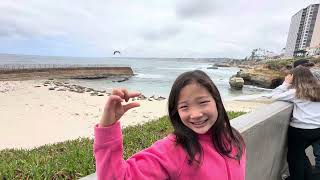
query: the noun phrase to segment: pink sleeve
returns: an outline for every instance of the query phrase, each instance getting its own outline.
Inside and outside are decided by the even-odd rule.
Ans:
[[[127,179],[171,179],[178,176],[179,168],[183,162],[183,156],[180,154],[175,152],[175,147],[173,142],[170,143],[168,139],[159,141],[150,147],[132,156],[126,162],[123,158],[123,143],[122,134],[119,122],[109,127],[95,127],[94,152],[96,163],[96,172],[98,179],[106,179],[110,180]]]

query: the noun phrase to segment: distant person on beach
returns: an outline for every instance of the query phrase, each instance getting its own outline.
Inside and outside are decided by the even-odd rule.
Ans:
[[[298,180],[311,179],[312,170],[310,162],[304,150],[313,143],[320,139],[320,87],[319,83],[308,68],[301,66],[293,69],[291,74],[286,75],[284,83],[276,88],[272,97],[275,100],[279,100],[292,102],[294,104],[293,113],[288,131],[288,150],[287,159],[289,167],[290,180]]]
[[[123,160],[123,139],[119,120],[128,110],[139,106],[138,102],[125,103],[131,98],[137,97],[141,94],[129,92],[125,89],[114,89],[108,99],[105,105],[103,114],[99,124],[97,124],[94,130],[95,135],[94,144],[94,153],[96,161],[96,171],[98,179],[146,179],[151,180],[160,179],[198,179],[205,180],[209,179],[226,180],[245,180],[245,166],[246,162],[245,145],[243,139],[238,131],[231,127],[227,114],[223,105],[219,91],[208,75],[199,70],[184,72],[176,79],[172,87],[168,100],[168,108],[169,118],[175,131],[166,137],[156,142],[150,147],[135,154],[127,160]]]
[[[293,62],[293,68],[300,67],[302,66],[305,67],[309,68],[312,74],[316,77],[319,82],[320,80],[320,68],[313,68],[314,64],[309,61],[310,60],[304,59],[300,59]],[[315,168],[316,166],[317,170],[320,170],[320,140],[316,142],[312,143],[313,153],[315,157]]]

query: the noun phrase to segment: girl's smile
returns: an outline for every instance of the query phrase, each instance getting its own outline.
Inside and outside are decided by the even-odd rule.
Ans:
[[[208,120],[208,119],[204,120],[200,120],[195,122],[189,122],[196,126],[200,126],[200,127],[204,125]]]

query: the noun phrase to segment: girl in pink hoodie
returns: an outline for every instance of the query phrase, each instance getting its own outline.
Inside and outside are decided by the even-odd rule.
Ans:
[[[114,89],[106,103],[102,117],[99,124],[95,128],[94,151],[96,162],[96,171],[98,179],[121,180],[126,179],[149,180],[179,179],[183,180],[194,179],[206,180],[210,179],[223,180],[245,180],[245,147],[244,142],[239,132],[230,126],[229,120],[221,99],[219,91],[207,74],[200,70],[196,70],[183,73],[175,80],[170,93],[168,101],[168,107],[169,117],[175,131],[163,139],[156,142],[150,147],[142,151],[135,154],[127,160],[123,160],[123,140],[119,120],[126,111],[139,106],[138,102],[125,103],[123,102],[140,95],[140,93],[131,93],[124,89]]]

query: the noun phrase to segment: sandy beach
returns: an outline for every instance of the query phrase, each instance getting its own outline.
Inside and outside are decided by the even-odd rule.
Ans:
[[[0,81],[0,149],[11,148],[32,148],[51,143],[61,142],[67,140],[75,139],[79,137],[93,137],[93,127],[98,122],[101,115],[104,104],[109,96],[105,92],[103,96],[93,96],[88,92],[79,93],[68,91],[49,90],[53,85],[43,86],[44,80],[31,80],[29,81]],[[122,127],[141,123],[155,119],[167,114],[167,100],[154,100],[150,101],[148,100],[138,100],[141,106],[127,112],[121,120]],[[242,100],[237,101],[228,101],[224,102],[227,111],[244,111],[248,112],[260,107],[271,102],[263,100],[252,100],[248,101]]]

